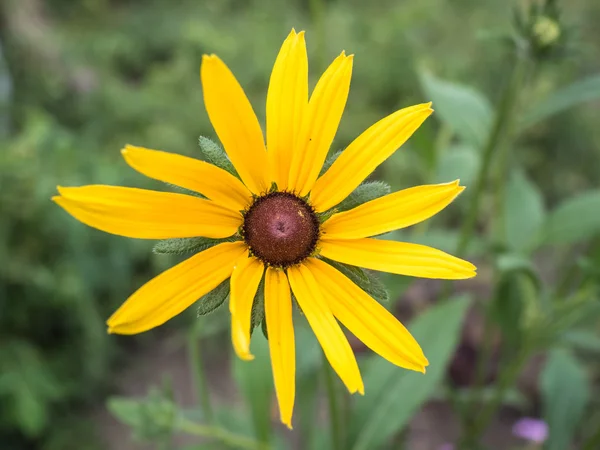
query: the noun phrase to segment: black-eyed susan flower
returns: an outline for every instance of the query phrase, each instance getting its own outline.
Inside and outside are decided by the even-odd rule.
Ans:
[[[266,143],[258,120],[241,86],[226,65],[215,55],[203,56],[201,75],[206,111],[228,157],[223,168],[184,156],[127,145],[122,152],[127,163],[142,174],[198,193],[202,196],[102,185],[62,188],[53,200],[81,222],[109,233],[136,238],[156,239],[210,237],[210,247],[197,253],[143,285],[107,321],[109,333],[136,334],[163,324],[230,278],[230,309],[233,347],[240,358],[250,360],[251,313],[259,285],[264,279],[264,313],[281,420],[290,427],[295,394],[295,346],[292,313],[295,300],[318,339],[328,360],[351,393],[364,391],[356,359],[338,321],[376,352],[398,366],[424,372],[428,362],[417,342],[395,317],[338,269],[353,266],[411,276],[446,279],[461,279],[475,276],[475,267],[468,262],[427,246],[371,238],[425,220],[442,210],[464,189],[457,182],[420,186],[374,198],[348,210],[341,206],[362,184],[368,175],[410,137],[432,111],[428,103],[401,109],[368,128],[341,153],[325,172],[320,174],[344,110],[349,89],[353,58],[342,52],[325,71],[309,98],[307,58],[304,33],[291,32],[282,46],[273,69],[267,94]]]

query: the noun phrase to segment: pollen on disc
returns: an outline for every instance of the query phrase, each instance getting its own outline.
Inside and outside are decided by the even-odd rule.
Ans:
[[[319,232],[319,222],[312,208],[302,199],[290,193],[274,192],[257,199],[245,215],[243,228],[244,238],[254,255],[261,259],[266,263],[273,266],[284,267],[298,263],[311,254],[315,248]]]

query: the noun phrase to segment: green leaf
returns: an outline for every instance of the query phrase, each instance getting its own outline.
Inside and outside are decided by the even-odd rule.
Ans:
[[[592,190],[573,198],[566,200],[550,213],[543,232],[543,242],[551,244],[571,244],[588,240],[596,234],[600,232],[600,199],[600,190]]]
[[[508,183],[504,208],[505,208],[505,240],[509,248],[518,252],[525,252],[532,249],[544,222],[546,213],[541,192],[526,176],[522,171],[514,171],[511,175]]]
[[[338,150],[327,157],[323,165],[319,174],[319,177],[323,175],[331,166],[337,159],[342,153],[342,150]]]
[[[174,238],[162,240],[156,243],[153,248],[153,252],[159,254],[183,254],[200,252],[223,242],[231,242],[237,239],[233,238],[214,239],[202,237],[194,237],[192,238]]]
[[[426,375],[399,368],[378,357],[372,358],[363,373],[366,396],[356,398],[356,407],[353,412],[348,429],[351,435],[351,450],[366,450],[379,448],[394,435],[402,430],[417,411],[434,393],[445,373],[446,367],[458,342],[462,323],[469,304],[468,297],[453,297],[444,303],[431,308],[412,322],[409,328],[422,347],[430,363]]]
[[[525,114],[521,121],[520,127],[521,131],[542,121],[558,113],[582,103],[593,101],[600,98],[600,75],[595,75],[588,78],[576,82],[555,92],[545,99],[534,105],[532,109]]]
[[[549,427],[549,436],[545,449],[550,450],[563,450],[569,448],[579,425],[581,424],[585,408],[590,399],[589,381],[584,369],[571,353],[563,349],[557,349],[550,352],[548,359],[541,375],[541,388],[542,392],[543,416]]]
[[[199,138],[199,146],[206,160],[212,164],[222,169],[239,178],[239,176],[233,165],[222,148],[217,144],[208,138],[201,136]]]
[[[273,385],[269,353],[268,342],[261,333],[253,333],[251,341],[251,351],[255,358],[251,361],[244,361],[234,356],[233,368],[234,376],[237,386],[245,398],[247,407],[250,412],[256,437],[260,442],[267,443],[271,440],[271,402],[273,391]]]
[[[493,116],[493,109],[485,96],[471,87],[442,80],[426,72],[421,72],[420,77],[421,85],[426,96],[433,101],[433,107],[436,112],[435,116],[445,123],[459,136],[469,144],[480,149],[485,143],[489,133]]]
[[[391,188],[387,183],[380,181],[364,182],[356,188],[350,195],[334,208],[338,212],[349,210],[369,201],[385,196],[391,192]]]
[[[385,303],[389,302],[389,294],[383,283],[372,273],[359,267],[337,262],[326,258],[321,258],[326,262],[338,270],[347,277],[359,287],[380,303]]]
[[[480,157],[479,153],[473,146],[464,144],[453,145],[443,151],[439,159],[437,166],[437,171],[435,179],[438,183],[448,182],[453,180],[460,179],[462,184],[468,187],[473,184],[480,164]]]
[[[230,290],[230,279],[228,278],[211,291],[199,299],[197,303],[197,316],[200,317],[211,313],[221,306],[229,296]]]

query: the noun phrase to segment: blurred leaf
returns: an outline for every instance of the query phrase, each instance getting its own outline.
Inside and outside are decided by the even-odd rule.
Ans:
[[[526,176],[522,171],[517,170],[512,172],[506,190],[504,219],[505,217],[505,241],[508,247],[516,252],[526,252],[531,249],[545,219],[545,211],[542,194],[539,190]]]
[[[432,107],[436,111],[435,115],[441,120],[449,125],[454,132],[469,144],[479,149],[484,145],[488,136],[494,113],[491,105],[485,96],[471,87],[446,81],[438,78],[427,72],[421,72],[420,77],[422,87],[425,94],[433,103]]]
[[[453,145],[443,151],[437,164],[437,171],[435,181],[439,183],[446,182],[453,180],[460,179],[462,185],[469,187],[473,184],[480,164],[480,155],[476,148],[472,146],[464,144]],[[470,192],[467,189],[467,194]]]
[[[589,330],[577,329],[566,331],[562,336],[562,342],[567,345],[571,346],[578,350],[589,352],[600,353],[600,335]]]
[[[600,232],[600,200],[600,190],[592,190],[579,195],[563,202],[555,209],[550,214],[546,222],[543,237],[543,242],[550,244],[571,244],[587,240]]]
[[[582,419],[585,408],[590,399],[590,394],[587,376],[585,370],[570,353],[562,349],[557,349],[550,352],[548,359],[541,375],[541,384],[544,418],[549,428],[549,438],[545,445],[548,450],[563,450],[569,448]]]
[[[158,439],[166,439],[172,434],[178,415],[178,408],[170,399],[166,397],[166,393],[153,388],[146,398],[136,399],[121,397],[112,397],[107,400],[107,409],[118,419],[125,424],[132,428],[134,436],[139,439],[154,441]]]
[[[553,93],[549,97],[534,105],[532,109],[525,114],[521,121],[520,127],[521,131],[542,121],[553,115],[575,106],[579,104],[596,100],[600,98],[600,75],[595,75],[586,79],[578,81]]]
[[[221,306],[229,296],[230,290],[230,280],[226,279],[215,288],[197,301],[197,316],[203,316],[211,313]]]
[[[422,314],[410,324],[409,328],[422,347],[430,363],[426,374],[417,373],[398,368],[379,357],[373,357],[363,372],[366,396],[356,398],[356,405],[348,427],[353,450],[365,450],[377,448],[403,429],[421,405],[432,395],[443,376],[448,363],[458,342],[462,323],[469,304],[468,297],[453,297],[445,303],[433,307]]]
[[[243,361],[234,355],[233,369],[234,379],[239,390],[244,396],[252,421],[256,438],[261,442],[268,443],[271,438],[271,412],[274,386],[273,385],[268,343],[262,333],[253,333],[251,341],[251,353],[256,357],[251,361]]]

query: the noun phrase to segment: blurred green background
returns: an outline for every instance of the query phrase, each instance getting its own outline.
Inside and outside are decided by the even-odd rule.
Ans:
[[[1,0],[0,5],[0,448],[10,450],[35,449],[130,449],[129,435],[106,414],[105,401],[110,394],[142,395],[167,372],[178,400],[190,403],[191,379],[186,373],[186,330],[195,322],[193,309],[162,328],[137,337],[107,336],[103,322],[129,294],[176,259],[151,253],[153,243],[108,235],[77,222],[50,201],[57,185],[110,184],[164,189],[126,166],[118,150],[127,143],[200,157],[197,136],[215,137],[203,107],[198,67],[203,53],[217,53],[239,78],[260,118],[264,118],[265,97],[270,71],[281,42],[293,27],[306,30],[312,87],[321,71],[342,50],[356,55],[349,100],[334,147],[342,148],[375,121],[401,107],[434,99],[435,114],[403,148],[378,169],[377,175],[396,189],[427,182],[448,181],[460,176],[464,185],[473,186],[481,158],[477,144],[484,141],[493,108],[500,101],[512,64],[506,37],[514,28],[513,7],[532,3],[491,0],[345,0],[246,0]],[[532,209],[517,200],[531,194],[546,212],[584,192],[584,206],[562,213],[578,223],[555,241],[534,246],[529,254],[538,278],[549,285],[565,270],[564,262],[598,246],[600,154],[600,82],[593,75],[600,73],[600,1],[570,0],[561,3],[560,36],[568,39],[562,52],[537,64],[516,110],[522,114],[504,173],[500,171],[493,181],[517,189],[516,202],[526,216]],[[240,395],[228,383],[230,345],[225,314],[201,329],[212,395],[240,410]],[[480,267],[480,277],[457,290],[487,298],[500,280],[487,269],[498,257],[497,230],[487,233],[499,205],[484,195],[478,228],[482,242],[475,238],[468,254]],[[455,252],[460,224],[467,212],[467,197],[410,235],[396,235]],[[440,284],[385,276],[399,315],[405,319],[426,308],[441,290]],[[446,376],[448,383],[468,388],[481,338],[477,332],[478,317],[468,315],[462,332],[455,331],[459,349]],[[540,414],[540,387],[535,374],[517,402],[517,411]],[[536,113],[535,106],[562,88],[585,78],[589,83]],[[598,315],[578,341],[598,358]],[[588,352],[585,374],[593,382],[588,398],[598,391],[598,362]],[[433,443],[411,444],[406,448],[427,449],[456,437],[449,431]],[[528,231],[517,216],[515,240]],[[435,434],[435,422],[424,422],[421,433]],[[600,424],[596,403],[590,416]],[[589,262],[597,270],[600,251]],[[443,388],[429,394],[444,400]]]

